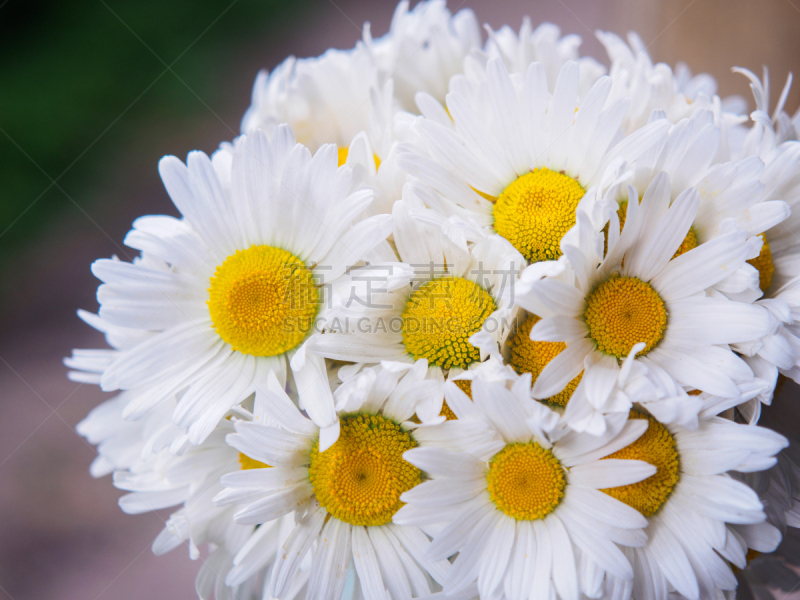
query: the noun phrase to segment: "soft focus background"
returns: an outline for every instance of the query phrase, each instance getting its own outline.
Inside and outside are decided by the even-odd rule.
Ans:
[[[275,67],[286,55],[315,56],[329,47],[349,48],[360,38],[363,21],[370,20],[374,36],[387,32],[394,0],[166,0],[57,2],[45,0],[0,0],[0,461],[0,600],[191,599],[197,563],[190,562],[185,546],[157,559],[149,550],[168,513],[126,516],[117,507],[118,492],[107,478],[94,481],[87,472],[95,451],[73,431],[76,423],[105,397],[96,387],[69,383],[60,360],[74,347],[102,347],[103,339],[75,317],[76,308],[96,310],[95,281],[88,268],[93,259],[117,254],[128,261],[133,253],[120,244],[133,219],[144,213],[175,213],[159,181],[156,164],[164,153],[183,157],[194,148],[211,153],[220,142],[236,136],[257,69]],[[655,61],[688,63],[693,72],[707,71],[719,79],[721,95],[751,96],[744,77],[729,72],[734,64],[760,73],[763,63],[770,67],[773,104],[790,69],[800,72],[800,0],[449,0],[450,10],[472,7],[481,22],[518,27],[524,14],[530,14],[535,24],[549,20],[584,38],[583,52],[607,60],[593,33],[598,27],[621,34],[637,29]],[[784,565],[758,558],[747,576],[761,597],[800,598],[796,577]],[[775,401],[781,418],[768,411],[764,420],[784,433],[800,431],[800,392],[790,383]],[[800,540],[788,539],[781,551],[791,562],[800,563]],[[786,107],[793,113],[800,102],[800,85],[795,85]]]

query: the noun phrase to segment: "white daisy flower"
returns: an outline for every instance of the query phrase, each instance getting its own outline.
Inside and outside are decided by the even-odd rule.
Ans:
[[[361,595],[365,600],[419,597],[430,593],[433,583],[426,571],[441,584],[447,577],[448,561],[428,561],[425,555],[430,541],[418,527],[393,525],[392,518],[402,505],[401,495],[419,483],[423,472],[403,459],[403,453],[419,444],[414,433],[400,424],[412,417],[414,408],[394,393],[400,375],[381,369],[371,384],[348,396],[347,411],[340,411],[341,433],[336,443],[321,453],[318,427],[300,413],[272,373],[265,394],[256,400],[271,419],[269,424],[235,421],[236,434],[228,436],[228,443],[245,455],[272,467],[225,475],[221,483],[228,488],[214,499],[221,505],[237,504],[236,522],[265,525],[293,512],[296,523],[283,546],[266,590],[273,597],[284,598],[301,562],[311,553],[310,577],[305,598],[317,600],[340,600],[349,566],[353,561]],[[235,560],[242,566],[260,558],[246,546]]]
[[[501,58],[510,73],[525,74],[532,63],[540,63],[545,69],[549,90],[553,92],[556,81],[562,68],[567,61],[574,61],[580,66],[579,95],[584,98],[588,91],[598,78],[606,74],[606,68],[591,57],[580,57],[579,48],[582,42],[581,37],[573,33],[562,37],[560,27],[550,23],[543,23],[533,29],[530,18],[525,16],[518,33],[506,24],[498,30],[487,29],[489,36],[486,47],[487,58]],[[486,59],[481,60],[485,65]]]
[[[482,43],[479,24],[471,9],[461,9],[454,15],[447,9],[445,0],[428,0],[417,3],[413,10],[409,10],[409,1],[403,0],[397,6],[392,19],[389,32],[383,37],[373,40],[368,22],[364,28],[364,43],[371,51],[382,79],[392,79],[394,83],[394,93],[400,109],[416,113],[415,97],[417,93],[425,93],[440,101],[444,100],[451,77],[462,72],[464,59],[470,52],[480,48]]]
[[[655,473],[655,467],[640,461],[599,460],[631,443],[645,431],[645,423],[625,423],[617,435],[591,436],[566,430],[556,413],[528,398],[526,376],[509,390],[502,383],[477,380],[472,381],[473,403],[465,403],[471,412],[458,414],[458,419],[441,425],[420,429],[415,433],[428,444],[405,452],[406,459],[434,477],[400,496],[406,504],[394,517],[395,523],[425,525],[444,524],[434,535],[428,554],[431,558],[445,558],[457,554],[443,591],[448,595],[464,590],[475,581],[482,598],[505,597],[509,599],[547,598],[578,599],[581,592],[587,592],[596,574],[611,573],[625,580],[634,576],[630,565],[616,544],[641,546],[645,541],[639,530],[646,522],[638,512],[598,492],[601,488],[639,481]],[[482,434],[475,425],[482,424],[487,428]]]
[[[98,289],[101,321],[147,332],[142,342],[119,348],[99,375],[103,390],[135,390],[135,396],[125,408],[125,418],[138,418],[166,398],[181,395],[172,418],[177,426],[188,431],[190,443],[200,444],[230,409],[252,395],[269,371],[285,382],[289,359],[301,405],[323,430],[323,449],[336,441],[338,424],[323,358],[303,346],[320,334],[314,327],[325,314],[326,286],[331,285],[389,235],[391,216],[381,215],[354,222],[370,202],[371,192],[359,188],[350,168],[337,168],[335,146],[324,146],[314,155],[294,141],[290,128],[281,125],[271,140],[258,130],[239,141],[232,163],[230,189],[223,188],[210,160],[200,152],[190,153],[187,166],[172,156],[162,159],[159,169],[168,192],[184,218],[148,217],[137,220],[125,243],[158,259],[164,267],[160,269],[113,260],[96,261],[92,272],[105,283]]]
[[[370,121],[373,109],[373,93],[380,88],[377,68],[371,52],[364,44],[357,44],[355,48],[348,50],[329,50],[320,57],[297,60],[291,56],[270,74],[265,71],[259,73],[254,84],[251,103],[243,118],[241,129],[245,134],[259,128],[271,136],[281,123],[289,123],[298,141],[315,152],[322,144],[335,143],[339,148],[346,149],[359,132],[370,130]]]
[[[232,507],[217,507],[211,499],[223,490],[219,480],[222,475],[260,466],[225,443],[225,436],[235,430],[230,421],[223,419],[200,446],[181,444],[184,434],[169,419],[176,402],[164,402],[139,421],[124,420],[122,413],[131,396],[124,393],[98,406],[76,427],[79,433],[98,446],[98,455],[92,466],[92,475],[100,476],[113,471],[114,486],[129,492],[119,499],[120,508],[128,514],[137,514],[179,506],[168,518],[162,531],[153,542],[152,551],[160,556],[187,542],[192,560],[200,559],[200,546],[210,545],[211,552],[203,559],[195,581],[199,597],[204,600],[260,598],[261,587],[282,542],[280,521],[258,530],[255,544],[262,559],[258,567],[237,578],[234,585],[225,585],[226,576],[240,574],[233,558],[253,532],[253,527],[234,523]],[[302,584],[302,572],[297,579]]]
[[[742,348],[746,361],[758,376],[771,382],[771,386],[761,397],[762,402],[770,404],[779,373],[800,382],[800,328],[797,323],[800,312],[800,283],[798,279],[800,260],[800,243],[797,233],[800,222],[800,171],[800,143],[792,141],[783,143],[764,156],[766,167],[761,178],[765,186],[764,197],[775,203],[779,198],[785,200],[792,215],[758,235],[762,244],[758,255],[748,261],[757,271],[757,284],[750,294],[743,295],[744,301],[759,298],[756,303],[766,308],[780,321],[781,326],[775,334],[756,340]],[[760,408],[759,404],[752,404],[748,415],[753,421],[758,419]]]
[[[653,180],[662,172],[669,175],[670,190],[673,198],[690,188],[696,188],[699,200],[698,212],[683,243],[677,252],[681,254],[723,233],[726,219],[733,219],[738,229],[745,230],[750,239],[786,219],[791,211],[786,202],[765,197],[765,186],[762,182],[764,163],[757,157],[723,163],[715,163],[714,158],[720,146],[722,132],[710,110],[699,110],[690,118],[684,119],[672,127],[658,150],[641,157],[631,170],[633,174],[629,182],[642,197]],[[732,292],[748,288],[755,273],[748,266],[745,273],[738,277],[746,283],[730,280],[724,292]],[[624,210],[620,210],[620,221],[624,223]],[[751,241],[754,250],[758,250],[756,241]],[[625,204],[628,198],[626,193],[622,199]]]
[[[619,36],[609,32],[597,31],[596,35],[605,48],[611,60],[609,74],[613,82],[611,98],[629,98],[630,107],[621,126],[627,134],[648,124],[653,111],[657,111],[674,123],[691,116],[699,110],[712,110],[722,130],[722,139],[716,155],[718,160],[729,160],[745,132],[738,126],[747,120],[742,114],[746,108],[744,100],[738,96],[721,100],[716,94],[717,84],[713,77],[705,73],[693,76],[685,64],[679,62],[674,71],[664,63],[653,64],[645,45],[636,33],[629,33],[627,45]]]
[[[640,202],[637,191],[630,186],[625,225],[621,232],[616,212],[612,212],[607,237],[598,233],[588,217],[579,211],[576,237],[580,246],[564,245],[575,281],[548,278],[528,283],[529,291],[517,294],[517,303],[542,319],[531,330],[532,341],[564,342],[567,347],[542,369],[531,392],[535,398],[548,398],[561,391],[581,373],[588,392],[601,399],[619,377],[620,365],[636,348],[635,360],[660,368],[686,389],[699,390],[723,397],[740,397],[738,384],[753,379],[753,372],[727,346],[773,333],[778,324],[765,308],[707,295],[703,292],[743,264],[747,257],[746,232],[732,230],[673,259],[697,214],[698,196],[694,189],[687,189],[670,204],[670,179],[664,172],[655,178]],[[602,251],[607,238],[607,253]]]
[[[765,518],[761,502],[753,490],[730,476],[729,471],[746,472],[762,471],[775,464],[774,454],[787,445],[786,438],[768,429],[735,423],[717,417],[702,420],[694,432],[674,424],[665,426],[644,412],[633,411],[629,420],[649,422],[647,430],[639,439],[609,457],[619,459],[637,458],[657,467],[655,475],[638,483],[604,490],[608,494],[636,509],[648,519],[647,544],[642,547],[622,549],[633,565],[635,576],[632,582],[625,584],[635,600],[665,600],[673,590],[682,597],[695,600],[716,598],[724,591],[737,588],[731,564],[744,569],[748,547],[770,551],[776,546],[775,528],[762,526]]]
[[[370,281],[364,269],[353,273],[352,281],[343,286],[348,293],[355,284],[355,290],[342,306],[340,316],[349,326],[334,335],[317,336],[312,342],[314,352],[331,359],[370,364],[381,363],[387,368],[403,372],[416,360],[427,374],[425,383],[419,389],[419,416],[425,422],[439,417],[442,404],[444,380],[476,367],[487,357],[483,347],[498,348],[507,334],[516,278],[524,263],[523,259],[508,243],[496,236],[487,237],[470,246],[463,240],[457,244],[438,227],[419,222],[412,217],[425,208],[412,187],[406,187],[405,200],[396,202],[393,208],[394,227],[393,240],[402,264],[373,266],[373,279],[379,279],[384,266],[393,272],[383,271],[383,279],[401,273],[397,282],[379,289],[380,281]]]
[[[561,238],[574,226],[578,203],[592,203],[597,190],[614,182],[621,162],[634,159],[658,142],[670,124],[657,121],[623,139],[619,128],[629,103],[625,100],[607,102],[612,80],[602,76],[582,99],[578,95],[580,69],[576,62],[568,61],[559,73],[552,95],[549,91],[544,66],[533,62],[524,76],[511,74],[499,58],[488,61],[485,80],[476,83],[460,76],[453,79],[447,99],[447,112],[439,105],[440,118],[433,118],[433,109],[415,123],[418,142],[399,146],[398,165],[442,196],[434,207],[435,197],[427,202],[444,216],[458,218],[465,229],[479,230],[471,235],[494,231],[506,239],[530,262],[559,259]]]
[[[770,115],[769,76],[768,68],[764,65],[763,76],[763,81],[748,69],[734,67],[732,71],[742,74],[750,80],[750,86],[756,105],[756,109],[751,115],[754,124],[747,131],[739,150],[743,156],[751,156],[758,155],[764,158],[778,146],[788,141],[797,141],[800,137],[800,110],[791,118],[784,110],[792,82],[792,76],[790,72],[774,110]]]
[[[754,301],[767,308],[782,324],[777,334],[743,344],[738,348],[756,374],[772,384],[760,396],[760,402],[770,404],[779,373],[796,380],[800,379],[800,333],[795,324],[795,313],[800,307],[796,280],[798,259],[800,252],[796,236],[798,216],[794,210],[800,200],[800,179],[797,167],[800,162],[800,145],[796,142],[797,134],[796,123],[783,110],[793,78],[788,78],[774,111],[770,117],[769,82],[768,73],[765,67],[763,84],[752,72],[745,69],[733,69],[749,78],[757,109],[751,114],[753,122],[741,147],[741,154],[745,160],[763,160],[766,165],[760,178],[764,188],[763,197],[765,205],[785,201],[792,216],[759,231],[760,252],[748,261],[757,271],[754,285],[734,297],[743,301]],[[759,419],[761,407],[757,401],[739,407],[741,412],[754,423]]]
[[[669,173],[672,198],[690,187],[697,189],[699,200],[698,212],[675,257],[724,233],[732,219],[738,229],[748,232],[748,261],[713,287],[733,300],[751,302],[762,296],[761,286],[770,287],[774,268],[770,246],[765,233],[769,230],[791,234],[790,245],[794,243],[794,227],[779,225],[791,215],[791,207],[777,193],[790,191],[776,184],[782,170],[785,177],[798,161],[798,151],[791,157],[776,157],[773,167],[767,170],[761,158],[754,156],[726,163],[712,164],[721,141],[721,130],[715,123],[710,111],[702,110],[672,127],[662,151],[641,157],[635,165],[630,183],[642,197],[658,173]],[[779,368],[790,371],[797,361],[800,342],[789,331],[782,328],[778,333],[759,340],[749,340],[735,345],[734,349],[742,355],[757,375],[774,384]],[[771,310],[777,319],[792,321],[785,303],[768,300],[759,304]],[[624,224],[624,206],[627,202],[627,194],[618,212],[620,222]],[[768,402],[773,394],[768,387],[762,392],[761,399]],[[764,184],[769,181],[771,190]]]
[[[676,422],[691,428],[696,425],[698,414],[709,406],[723,404],[729,408],[752,398],[766,388],[766,382],[757,379],[738,385],[742,394],[732,398],[719,399],[695,390],[686,390],[662,369],[654,364],[647,365],[635,360],[636,354],[645,347],[638,343],[621,362],[616,379],[609,379],[601,389],[589,380],[584,381],[582,371],[556,394],[539,400],[558,412],[562,412],[575,429],[598,435],[603,433],[607,428],[606,416],[611,413],[627,414],[634,402],[643,406],[663,422]],[[532,329],[541,320],[539,316],[517,308],[513,327],[500,354],[492,353],[492,360],[481,365],[481,372],[475,374],[484,378],[490,363],[495,362],[502,366],[489,370],[494,380],[512,380],[529,374],[533,385],[546,366],[567,348],[567,343],[532,340],[530,334]],[[586,366],[596,363],[598,356],[588,356]],[[558,277],[562,271],[550,271],[550,275]],[[481,334],[476,334],[472,339],[475,343]]]
[[[337,144],[339,166],[346,164],[356,172],[363,185],[373,190],[376,199],[368,209],[369,214],[390,213],[392,202],[400,196],[406,176],[397,166],[395,148],[398,135],[394,123],[394,117],[400,109],[394,93],[394,82],[390,79],[384,80],[370,48],[361,43],[351,50],[330,50],[320,57],[298,60],[290,57],[269,75],[264,70],[259,74],[254,85],[251,104],[242,121],[242,133],[261,128],[269,135],[282,123],[290,124],[299,142],[316,151],[324,142]],[[219,154],[224,157],[232,153],[231,144],[222,144]]]

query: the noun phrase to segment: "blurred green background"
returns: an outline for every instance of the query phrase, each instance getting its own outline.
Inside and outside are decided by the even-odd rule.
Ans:
[[[94,207],[82,205],[87,192],[119,156],[120,146],[137,146],[154,127],[181,132],[199,115],[211,120],[226,93],[236,92],[242,112],[249,98],[249,81],[235,91],[219,85],[245,45],[256,36],[268,35],[293,15],[307,9],[309,1],[239,0],[235,2],[211,0],[56,2],[44,0],[9,0],[0,4],[0,101],[0,270],[5,270],[21,248],[59,221],[73,200],[90,214]],[[225,117],[223,130],[232,129],[226,139],[238,134],[238,120]],[[5,301],[15,291],[9,288],[10,278],[0,278],[0,293]]]
[[[4,242],[13,244],[31,235],[48,220],[58,216],[57,207],[68,201],[56,188],[44,192],[51,180],[63,174],[58,183],[68,192],[103,167],[102,157],[119,142],[134,135],[145,119],[170,120],[173,127],[181,128],[181,121],[215,103],[225,91],[216,84],[242,39],[286,17],[288,7],[298,11],[304,3],[273,0],[241,0],[232,4],[212,0],[69,2],[26,1],[5,3],[0,14],[0,55],[15,58],[0,63],[0,126],[5,130],[0,145],[0,231],[5,231],[37,197],[39,206],[6,233]],[[89,154],[74,154],[79,147]],[[38,163],[40,170],[25,154]]]

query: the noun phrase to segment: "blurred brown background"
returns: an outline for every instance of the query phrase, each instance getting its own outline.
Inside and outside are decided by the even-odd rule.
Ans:
[[[383,0],[299,0],[295,2],[143,2],[88,2],[73,10],[45,1],[0,0],[0,341],[0,600],[194,598],[193,580],[198,564],[189,560],[185,546],[160,559],[151,555],[150,544],[168,513],[126,517],[115,504],[119,494],[108,479],[92,480],[87,471],[95,451],[73,432],[75,424],[105,396],[94,387],[67,382],[61,360],[74,347],[102,347],[102,337],[81,324],[75,315],[76,308],[96,309],[96,282],[88,270],[93,259],[116,254],[131,259],[121,242],[133,219],[145,213],[175,213],[155,171],[158,159],[165,154],[186,155],[192,148],[212,152],[220,141],[235,137],[258,68],[272,68],[288,54],[313,57],[329,47],[349,48],[360,36],[360,24],[369,19],[374,35],[386,33],[395,3]],[[729,71],[736,64],[760,73],[762,64],[770,65],[773,104],[789,70],[800,71],[800,0],[538,0],[450,0],[450,10],[472,7],[481,22],[518,27],[525,13],[537,24],[549,20],[584,38],[583,52],[606,61],[592,31],[599,28],[622,34],[636,29],[657,62],[686,61],[694,73],[704,71],[718,78],[721,96],[736,93],[751,99],[745,79]],[[788,386],[776,403],[798,416],[797,388]],[[792,113],[800,102],[800,85],[795,86],[786,105]],[[775,598],[800,597],[777,592]],[[767,415],[771,423],[788,421]]]

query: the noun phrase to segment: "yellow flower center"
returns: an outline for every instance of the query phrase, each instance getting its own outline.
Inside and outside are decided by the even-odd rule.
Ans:
[[[430,366],[466,368],[471,363],[480,360],[480,351],[468,342],[469,337],[480,330],[484,322],[497,308],[491,295],[475,283],[461,277],[446,277],[426,282],[411,294],[402,315],[402,337],[406,349],[414,359],[426,358]]]
[[[576,208],[585,193],[584,188],[574,179],[564,174],[552,171],[546,168],[538,168],[520,177],[508,186],[498,198],[493,209],[495,230],[506,239],[529,261],[533,262],[558,259],[561,255],[560,242],[565,233],[576,223]]]
[[[320,453],[318,441],[313,447],[310,459],[309,476],[317,500],[331,516],[347,523],[358,526],[375,526],[387,524],[404,503],[400,501],[400,495],[420,483],[421,471],[401,458],[403,453],[417,445],[409,433],[401,429],[398,425],[382,416],[366,414],[356,414],[341,418],[340,437],[327,451]]]
[[[564,469],[551,451],[534,442],[509,444],[491,459],[487,475],[488,489],[491,500],[500,510],[510,517],[517,520],[533,520],[542,519],[551,512],[561,503],[566,485]]]
[[[759,274],[759,286],[762,292],[766,292],[769,288],[771,284],[775,269],[772,259],[772,255],[770,247],[764,234],[759,234],[763,242],[762,248],[758,257],[757,257],[746,262],[756,268]]]
[[[229,256],[216,270],[210,281],[208,306],[213,325],[219,336],[239,352],[257,356],[273,356],[281,354],[297,346],[310,330],[318,308],[318,292],[311,272],[300,259],[285,250],[265,245],[255,245]]]
[[[536,315],[530,315],[522,324],[515,335],[510,339],[511,355],[510,363],[517,373],[521,374],[530,373],[532,377],[532,386],[547,364],[566,348],[566,342],[552,342],[534,341],[530,339],[530,333],[533,327],[541,318]],[[562,391],[544,400],[548,404],[565,407],[581,380],[583,372],[569,382]]]
[[[346,163],[349,152],[349,147],[338,147],[338,166],[342,166]],[[377,169],[379,168],[381,163],[380,159],[377,155],[373,154],[374,161]]]
[[[457,417],[454,412],[450,408],[445,400],[443,400],[442,408],[440,412],[440,416],[444,416],[447,421],[452,420],[457,420]]]
[[[455,385],[471,399],[472,399],[472,395],[471,386],[472,380],[466,379],[460,380],[454,380]]]
[[[672,257],[673,259],[697,247],[698,245],[698,241],[694,230],[691,226],[684,239],[681,244]]]
[[[616,459],[641,460],[649,463],[657,468],[657,472],[643,481],[629,485],[601,490],[622,502],[636,509],[646,517],[651,517],[664,505],[678,482],[680,475],[680,462],[675,440],[666,427],[650,416],[637,411],[631,411],[629,419],[647,419],[648,427],[644,434],[630,445],[606,457]]]
[[[262,468],[271,468],[271,465],[267,465],[267,464],[252,458],[242,453],[239,453],[239,462],[242,470],[248,470]]]
[[[664,335],[667,322],[667,311],[663,301],[651,285],[635,277],[613,276],[601,284],[589,295],[584,316],[590,335],[601,352],[623,360],[628,355],[635,344],[643,342],[647,345],[637,356],[644,355],[657,345]]]

